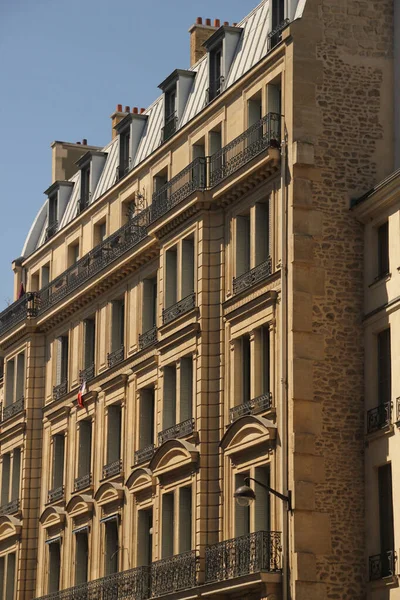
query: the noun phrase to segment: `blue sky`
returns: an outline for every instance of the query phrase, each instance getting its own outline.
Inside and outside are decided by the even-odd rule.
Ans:
[[[202,0],[198,3],[188,0],[147,0],[141,1],[81,0],[0,0],[0,117],[1,127],[0,162],[0,311],[13,299],[13,275],[10,262],[20,255],[26,235],[39,208],[45,199],[43,192],[51,183],[51,155],[50,144],[54,139],[73,142],[87,138],[89,144],[104,146],[111,137],[111,122],[109,117],[118,103],[131,106],[146,107],[159,95],[158,84],[176,68],[187,68],[189,64],[189,28],[198,16],[232,22],[238,22],[258,4],[259,0]]]

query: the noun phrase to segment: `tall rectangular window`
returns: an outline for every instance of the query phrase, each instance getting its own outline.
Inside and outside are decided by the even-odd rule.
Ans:
[[[169,249],[166,253],[166,262],[165,305],[167,308],[173,305],[177,302],[177,268],[178,264],[177,257],[177,247]]]
[[[222,46],[219,46],[209,52],[209,74],[210,78],[209,85],[209,101],[213,100],[217,96],[221,93],[222,89]]]
[[[85,320],[84,323],[84,369],[89,369],[94,366],[95,362],[95,318],[92,317]]]
[[[251,362],[250,340],[249,336],[247,334],[241,338],[241,350],[242,372],[242,393],[243,403],[248,402],[251,398],[251,367],[250,360]]]
[[[117,519],[112,519],[112,520],[105,522],[105,575],[109,575],[118,572],[118,556],[119,552],[118,529],[118,523]]]
[[[48,584],[48,593],[58,592],[60,588],[61,557],[61,546],[59,540],[48,544],[49,556]]]
[[[182,422],[192,417],[193,389],[193,361],[192,357],[185,357],[181,359],[180,366],[180,408],[179,421]]]
[[[16,557],[15,552],[7,555],[7,566],[6,583],[6,587],[5,600],[14,600],[15,590],[16,566]]]
[[[254,477],[258,483],[254,482],[254,489],[256,497],[254,504],[254,515],[255,531],[270,531],[270,496],[268,491],[261,484],[268,486],[270,485],[270,472],[269,467],[255,467],[255,473]]]
[[[54,227],[57,223],[58,219],[58,193],[56,193],[48,198],[48,228]]]
[[[166,558],[174,554],[174,543],[173,545],[174,537],[174,493],[168,493],[162,495],[162,558]]]
[[[249,271],[250,269],[250,214],[237,216],[236,221],[236,277],[237,277]]]
[[[261,329],[261,359],[262,363],[261,368],[261,382],[262,386],[261,391],[262,394],[267,394],[271,391],[270,388],[270,332],[268,326],[263,326]]]
[[[152,509],[148,509],[144,510],[139,510],[138,513],[137,552],[137,566],[147,566],[151,564],[152,560],[152,549],[153,527],[153,513]]]
[[[130,127],[128,127],[122,131],[119,136],[120,140],[120,161],[119,172],[121,178],[128,173],[130,165]]]
[[[242,506],[236,503],[235,504],[235,537],[239,537],[250,533],[250,506]],[[249,472],[245,473],[235,474],[235,489],[244,485],[244,479],[249,476]]]
[[[121,421],[122,413],[120,405],[112,405],[108,407],[107,428],[107,463],[110,464],[120,460],[121,454]]]
[[[157,277],[154,277],[143,280],[143,333],[148,331],[155,327],[157,323]]]
[[[378,468],[379,505],[380,544],[382,557],[382,576],[387,576],[391,568],[391,561],[386,553],[394,551],[394,534],[393,511],[392,484],[392,480],[391,463]]]
[[[1,505],[3,506],[9,502],[9,495],[11,475],[11,457],[10,453],[6,453],[8,454],[3,454],[2,458],[1,481]]]
[[[60,385],[68,381],[68,364],[69,344],[69,340],[68,335],[64,335],[57,338],[56,343],[56,385]]]
[[[182,275],[181,273],[182,281],[182,290],[181,294],[182,298],[186,297],[190,294],[194,292],[195,288],[194,258],[194,237],[190,237],[182,240]]]
[[[270,253],[270,239],[269,241],[270,234],[269,229],[270,225],[269,220],[269,202],[260,202],[255,205],[255,267],[263,263],[268,260]]]
[[[378,277],[383,277],[389,273],[389,234],[388,221],[387,221],[379,227],[377,231],[378,245]]]
[[[378,388],[379,404],[385,404],[391,401],[391,343],[390,328],[387,328],[378,334],[377,338],[378,354]]]
[[[112,302],[112,309],[111,346],[111,351],[114,352],[121,349],[124,345],[125,314],[125,304],[123,299],[119,299]]]
[[[79,446],[78,469],[78,478],[89,478],[88,484],[90,483],[92,448],[92,422],[89,420],[79,421]]]
[[[64,434],[58,434],[53,436],[53,458],[52,481],[52,489],[54,490],[63,487],[64,481],[64,465],[65,443],[65,438]]]
[[[19,500],[20,495],[20,489],[21,467],[21,449],[16,447],[13,451],[12,466],[12,474],[11,501]]]
[[[77,532],[75,536],[76,548],[75,575],[75,585],[86,583],[88,580],[88,559],[89,555],[88,538],[88,534],[87,529],[83,531]]]
[[[14,402],[15,380],[15,359],[7,360],[6,367],[6,379],[5,402],[5,406],[10,406]]]
[[[171,366],[166,366],[164,369],[164,378],[163,411],[163,429],[166,429],[176,424],[176,365]]]
[[[189,552],[192,548],[192,491],[191,487],[179,488],[179,553]]]
[[[154,443],[154,430],[155,408],[155,394],[154,387],[150,388],[140,390],[139,407],[139,446],[141,450]]]
[[[81,189],[80,206],[80,210],[82,210],[88,206],[90,201],[90,163],[82,169],[81,172]]]

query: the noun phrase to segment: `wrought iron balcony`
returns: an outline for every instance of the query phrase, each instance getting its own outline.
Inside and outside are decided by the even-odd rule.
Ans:
[[[157,341],[157,327],[153,327],[153,328],[139,335],[139,349],[142,350],[156,343]]]
[[[136,245],[147,236],[147,226],[149,222],[149,211],[145,209],[126,224],[106,239],[59,276],[38,292],[39,302],[38,311],[40,315],[66,297],[100,272]]]
[[[47,227],[45,237],[46,241],[48,240],[57,233],[58,229],[58,221],[56,221],[52,223]]]
[[[392,408],[392,402],[387,402],[383,403],[372,409],[367,411],[367,433],[372,433],[381,429],[391,424]]]
[[[261,572],[279,572],[281,568],[281,532],[274,532],[261,531],[222,542],[206,547],[205,560],[205,583],[225,581],[238,577]]]
[[[13,403],[9,405],[2,408],[1,420],[3,422],[11,418],[24,410],[24,397],[21,397],[20,399]]]
[[[274,113],[270,113],[256,123],[220,150],[211,156],[209,160],[209,186],[214,187],[239,169],[269,147],[280,148],[280,137],[281,115]]]
[[[195,303],[196,297],[194,292],[186,297],[175,304],[167,308],[162,310],[162,320],[164,325],[195,308]]]
[[[29,292],[25,294],[18,300],[13,303],[0,313],[0,335],[1,335],[26,319],[35,317],[37,314],[37,308],[38,304],[37,299],[37,293],[33,292]]]
[[[206,91],[206,103],[212,102],[211,101],[222,93],[224,85],[224,81],[225,81],[223,76],[221,76],[210,82],[210,86],[209,87]]]
[[[112,352],[107,354],[107,358],[108,368],[111,368],[118,364],[124,360],[124,346],[122,346],[116,350]]]
[[[17,513],[19,510],[20,503],[19,499],[15,499],[15,500],[1,506],[0,507],[0,516],[7,515],[11,515]]]
[[[58,400],[64,396],[68,393],[68,381],[66,380],[53,387],[53,400],[56,401]]]
[[[103,470],[102,474],[104,479],[120,474],[122,469],[122,461],[123,460],[119,459],[117,460],[112,462],[104,466],[103,465]]]
[[[150,574],[150,598],[155,598],[163,595],[193,588],[197,586],[197,561],[196,550],[177,555],[152,563]]]
[[[162,141],[166,141],[175,133],[178,119],[177,120],[176,112],[173,112],[172,114],[165,117],[165,124],[163,128],[162,129]]]
[[[158,440],[159,446],[168,440],[180,438],[184,437],[193,433],[195,425],[194,419],[191,418],[173,426],[162,431],[158,435]]]
[[[64,498],[64,486],[60,486],[58,487],[48,491],[48,503],[50,503],[58,501]]]
[[[272,274],[272,262],[270,257],[267,260],[249,271],[233,279],[233,293],[237,294],[249,288],[259,282],[268,277]]]
[[[152,195],[151,216],[152,221],[157,219],[189,196],[195,191],[205,189],[206,185],[206,157],[198,157],[184,169],[158,190]]]
[[[286,18],[273,29],[271,31],[268,35],[268,50],[270,50],[278,44],[282,39],[282,32],[287,26],[290,22],[290,18]]]
[[[37,600],[113,600],[119,599],[132,600],[145,600],[149,598],[150,567],[137,567],[137,568],[117,573],[70,588],[49,594],[36,599]]]
[[[87,367],[79,372],[80,384],[84,381],[88,382],[89,381],[95,377],[95,367],[94,362],[93,364]]]
[[[135,450],[134,457],[134,464],[137,465],[146,462],[150,461],[154,454],[156,450],[155,444],[151,444],[147,446],[136,451]]]
[[[87,488],[91,485],[92,481],[92,477],[90,473],[79,477],[74,480],[74,491],[79,491],[83,489]]]
[[[389,551],[385,551],[380,554],[369,557],[369,577],[370,581],[378,580],[386,577],[390,577],[395,575],[395,571],[396,553],[391,550]]]
[[[235,406],[230,409],[230,422],[232,423],[242,416],[253,414],[257,414],[265,411],[270,409],[272,405],[272,393],[268,392],[267,394],[260,395],[260,396],[242,404]]]

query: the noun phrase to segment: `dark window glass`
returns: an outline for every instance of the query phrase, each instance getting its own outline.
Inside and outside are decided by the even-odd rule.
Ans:
[[[391,352],[390,329],[388,328],[378,334],[378,388],[379,404],[385,404],[391,401]]]
[[[380,277],[385,275],[389,273],[389,240],[388,221],[378,228],[378,276]]]

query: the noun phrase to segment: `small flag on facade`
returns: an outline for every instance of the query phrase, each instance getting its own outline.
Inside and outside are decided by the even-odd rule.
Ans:
[[[24,286],[23,282],[21,282],[19,291],[18,296],[18,300],[24,296],[25,292]]]
[[[86,391],[86,382],[87,381],[83,380],[79,389],[77,400],[79,406],[82,407],[84,406],[83,397],[85,395]]]

